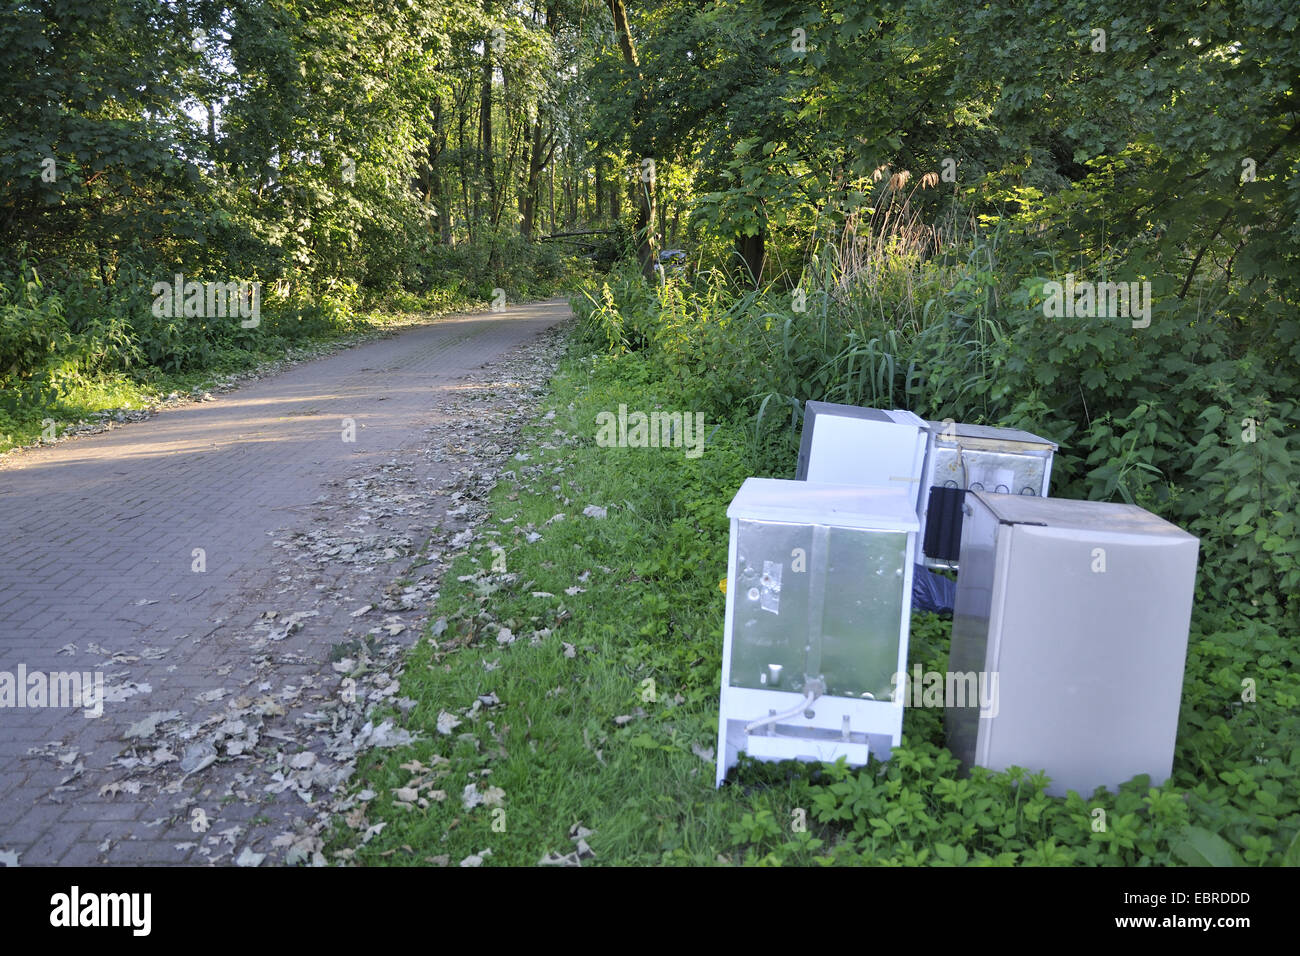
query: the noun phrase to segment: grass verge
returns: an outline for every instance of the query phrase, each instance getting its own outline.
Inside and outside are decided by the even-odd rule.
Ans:
[[[1300,727],[1294,712],[1300,686],[1290,642],[1263,625],[1198,614],[1190,649],[1174,778],[1158,789],[1139,776],[1115,793],[1047,797],[1044,777],[1020,770],[962,776],[943,743],[941,709],[909,708],[903,742],[891,761],[864,769],[794,764],[743,765],[737,781],[716,792],[712,784],[728,531],[725,509],[750,468],[752,429],[740,422],[707,423],[704,454],[690,459],[681,448],[608,448],[595,445],[597,414],[628,409],[684,411],[681,391],[640,354],[588,355],[575,348],[555,375],[542,417],[525,427],[522,446],[490,497],[491,516],[448,574],[424,637],[408,658],[401,693],[417,703],[401,721],[420,736],[410,747],[369,754],[359,765],[354,811],[336,822],[328,850],[362,864],[534,865],[590,848],[596,864],[1146,865],[1168,863],[1278,864],[1299,862]],[[909,665],[945,672],[950,623],[920,614],[913,619]],[[1252,675],[1269,693],[1242,704],[1241,677]],[[590,506],[607,509],[605,518],[583,515]]]

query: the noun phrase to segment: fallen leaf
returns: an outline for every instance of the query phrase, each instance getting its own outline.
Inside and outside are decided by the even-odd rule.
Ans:
[[[150,693],[152,688],[150,683],[142,683],[129,682],[125,684],[106,687],[103,693],[103,700],[107,703],[120,703],[133,696],[140,694]]]
[[[563,855],[552,852],[545,855],[538,863],[539,866],[551,866],[580,867],[581,864],[576,853],[571,853]]]
[[[255,853],[249,847],[245,847],[239,856],[235,861],[235,866],[246,867],[258,867],[265,858],[266,854]]]
[[[187,774],[194,773],[208,766],[216,761],[217,755],[211,744],[207,742],[201,742],[187,746],[180,762],[180,769]]]
[[[440,711],[437,721],[437,728],[438,732],[445,735],[449,735],[456,727],[460,726],[461,722],[458,718],[446,711]]]
[[[476,783],[470,783],[464,787],[461,798],[463,807],[467,810],[471,810],[485,802],[485,795],[478,790]]]
[[[139,794],[141,785],[138,781],[119,781],[107,784],[100,788],[98,795],[102,797],[107,796],[111,799],[120,793],[124,792],[130,794]]]
[[[159,725],[178,718],[182,715],[178,709],[169,711],[156,711],[151,713],[143,719],[130,725],[123,735],[127,738],[152,736]]]
[[[367,722],[363,727],[355,742],[356,748],[361,749],[367,747],[394,747],[408,744],[415,740],[415,736],[408,731],[396,728],[391,719],[386,719],[377,727],[372,727],[371,722]]]

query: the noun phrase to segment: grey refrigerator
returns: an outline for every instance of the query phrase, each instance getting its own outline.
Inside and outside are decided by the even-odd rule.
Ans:
[[[965,495],[948,685],[979,687],[982,693],[946,703],[945,727],[949,748],[966,765],[1002,770],[1015,766],[1050,775],[1049,794],[1061,795],[1072,789],[1087,797],[1098,787],[1114,788],[1138,774],[1149,774],[1152,785],[1160,785],[1171,775],[1199,546],[1199,539],[1137,506],[971,491]]]

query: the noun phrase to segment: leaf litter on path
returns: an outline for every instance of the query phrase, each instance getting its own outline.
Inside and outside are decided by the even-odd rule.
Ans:
[[[274,531],[270,544],[280,552],[275,571],[234,606],[252,611],[226,615],[192,638],[222,648],[211,670],[223,683],[194,693],[189,709],[136,709],[118,733],[126,748],[109,760],[119,778],[93,785],[115,801],[173,798],[173,818],[197,839],[169,840],[166,847],[197,862],[255,866],[270,862],[328,866],[323,843],[332,821],[344,818],[363,844],[380,836],[386,824],[365,819],[374,792],[349,793],[347,787],[365,750],[407,746],[418,739],[393,718],[371,719],[370,710],[378,703],[397,704],[406,650],[419,634],[456,548],[473,546],[488,510],[486,500],[518,443],[522,411],[539,399],[562,350],[562,335],[552,334],[475,374],[480,385],[459,390],[427,432],[427,440],[324,490],[297,526]],[[437,778],[444,771],[436,763],[396,790],[394,802],[416,806],[448,799]],[[113,651],[91,642],[85,649],[127,669],[160,659],[192,640],[188,633],[170,647],[152,646]],[[124,669],[110,676],[109,699],[120,701],[153,692],[153,685]],[[43,751],[69,771],[64,789],[84,786],[79,755],[55,744]],[[270,817],[269,823],[222,828],[221,809],[233,802],[258,807],[251,819]],[[332,643],[348,646],[349,671],[341,674],[322,653]],[[478,783],[476,806],[495,806],[504,800],[504,790]],[[465,713],[477,717],[499,703],[495,695],[481,695]],[[443,710],[438,719],[438,733],[451,735],[463,718]],[[517,638],[514,628],[499,624],[496,635],[504,647]],[[460,862],[474,867],[492,856],[487,848]],[[435,639],[448,630],[445,618],[430,627]],[[109,839],[106,863],[125,841]],[[190,818],[200,798],[209,815]],[[353,849],[338,852],[337,862],[352,862]],[[77,655],[79,645],[67,644],[60,652]],[[447,528],[444,516],[469,525]]]

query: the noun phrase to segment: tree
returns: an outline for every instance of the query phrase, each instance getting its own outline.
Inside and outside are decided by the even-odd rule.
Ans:
[[[645,80],[642,76],[635,46],[631,34],[626,10],[622,0],[607,0],[613,20],[617,42],[625,64],[635,81],[635,98],[631,113],[630,144],[635,163],[633,176],[637,207],[636,232],[638,257],[643,275],[649,282],[654,280],[657,261],[655,249],[655,188],[656,158],[652,143],[647,134],[647,118],[648,106]]]

